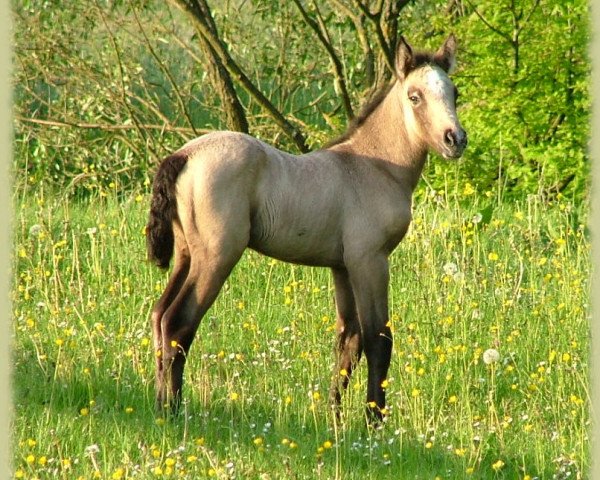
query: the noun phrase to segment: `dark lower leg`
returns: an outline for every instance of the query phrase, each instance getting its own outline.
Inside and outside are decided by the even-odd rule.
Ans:
[[[337,317],[337,330],[336,361],[332,375],[332,381],[330,391],[330,401],[334,409],[339,413],[342,392],[346,389],[349,383],[351,374],[360,358],[362,350],[360,330],[354,297],[348,277],[347,271],[342,269],[332,269],[334,280]]]
[[[365,350],[368,366],[367,408],[367,414],[370,421],[377,421],[382,419],[385,413],[386,402],[385,395],[385,388],[383,384],[387,377],[391,358],[392,346],[392,337],[389,327],[386,326],[382,331],[372,336],[368,342],[365,339],[365,343],[369,345]]]
[[[155,358],[156,400],[156,406],[161,407],[167,402],[167,398],[166,386],[168,383],[164,373],[163,363],[162,322],[164,314],[174,301],[180,291],[189,271],[189,259],[185,258],[176,260],[174,269],[167,285],[163,293],[154,308],[151,317]]]
[[[157,397],[157,401],[162,401],[161,405],[164,409],[165,402],[173,410],[177,410],[181,402],[183,381],[183,374],[188,352],[192,343],[201,320],[213,303],[231,270],[239,257],[239,255],[225,263],[214,263],[211,269],[200,269],[204,262],[192,267],[185,283],[182,287],[177,297],[163,316],[161,324],[162,342],[162,373],[163,383]]]

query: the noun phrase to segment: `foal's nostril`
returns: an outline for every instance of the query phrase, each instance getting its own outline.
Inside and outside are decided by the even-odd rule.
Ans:
[[[444,141],[447,146],[449,147],[453,147],[457,143],[455,133],[451,130],[446,130],[444,137]]]

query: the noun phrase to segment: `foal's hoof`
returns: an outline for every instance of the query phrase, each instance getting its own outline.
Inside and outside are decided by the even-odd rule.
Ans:
[[[369,402],[366,409],[366,417],[368,426],[373,427],[377,427],[381,426],[384,422],[387,414],[385,407],[381,408],[374,403],[376,402]]]
[[[160,399],[156,399],[155,404],[155,408],[156,414],[160,417],[164,418],[169,417],[176,417],[180,412],[180,402],[174,401],[167,401]]]

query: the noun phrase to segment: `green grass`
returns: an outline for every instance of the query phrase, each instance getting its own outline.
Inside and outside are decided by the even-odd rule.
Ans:
[[[111,190],[85,203],[55,195],[46,197],[37,189],[15,200],[13,313],[14,470],[16,478],[149,478],[328,479],[585,478],[589,462],[588,311],[589,242],[584,229],[586,210],[563,199],[544,204],[536,196],[515,204],[498,204],[492,197],[477,198],[469,188],[455,194],[425,195],[416,203],[412,229],[391,258],[391,318],[395,341],[387,393],[391,414],[381,429],[367,429],[364,417],[366,369],[362,362],[344,399],[343,419],[336,423],[325,402],[333,364],[334,314],[332,282],[327,270],[287,265],[247,251],[202,324],[186,367],[185,412],[178,419],[159,420],[153,412],[153,352],[148,315],[166,281],[166,275],[145,262],[144,227],[149,199],[145,194],[123,198]],[[501,354],[498,363],[483,363],[483,351],[492,348]]]

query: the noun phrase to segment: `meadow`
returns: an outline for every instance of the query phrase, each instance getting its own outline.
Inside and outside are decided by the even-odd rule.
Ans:
[[[149,202],[148,193],[124,194],[113,184],[84,201],[26,185],[14,191],[13,350],[13,469],[15,478],[109,479],[144,478],[331,479],[586,478],[589,465],[588,290],[590,267],[586,207],[561,196],[551,199],[531,195],[521,201],[505,202],[500,191],[480,195],[468,184],[448,187],[446,191],[420,190],[410,231],[391,258],[390,320],[395,339],[391,370],[386,385],[390,413],[382,427],[366,428],[364,413],[366,371],[364,360],[352,378],[338,422],[327,406],[327,393],[332,374],[335,316],[332,281],[328,270],[288,265],[248,251],[225,285],[218,300],[203,321],[187,362],[184,412],[177,418],[158,418],[154,412],[154,354],[148,316],[168,276],[146,261],[144,230]],[[485,362],[482,354],[492,348],[500,354],[497,361]]]

